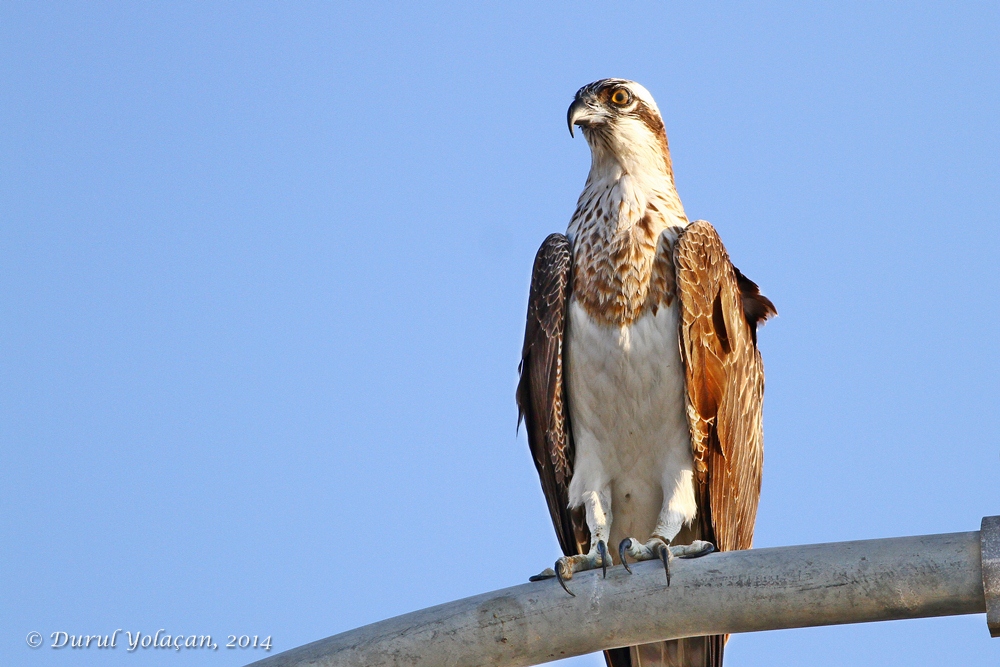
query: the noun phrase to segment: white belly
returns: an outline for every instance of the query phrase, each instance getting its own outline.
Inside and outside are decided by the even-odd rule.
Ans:
[[[596,324],[574,299],[569,308],[566,349],[568,403],[576,454],[570,489],[570,506],[579,506],[587,493],[611,490],[611,545],[628,536],[645,541],[667,509],[686,523],[694,519],[695,511],[690,434],[685,412],[685,383],[678,342],[678,304],[658,309],[656,316],[648,313],[629,327],[619,328]]]

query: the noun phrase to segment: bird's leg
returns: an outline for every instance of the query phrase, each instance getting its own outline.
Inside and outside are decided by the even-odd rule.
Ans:
[[[534,581],[555,576],[566,591],[572,595],[565,582],[572,579],[574,573],[601,567],[605,575],[608,567],[613,565],[613,560],[607,548],[612,518],[610,489],[607,487],[599,492],[589,492],[583,495],[587,522],[591,537],[591,547],[589,553],[562,557],[557,560],[552,570],[546,570],[530,579]]]
[[[589,553],[571,556],[565,556],[556,561],[554,568],[556,576],[565,590],[572,595],[574,595],[567,587],[565,582],[573,578],[573,573],[602,567],[605,577],[607,567],[613,565],[607,546],[612,519],[610,488],[606,487],[601,492],[589,492],[584,495],[584,503],[588,527],[591,535],[591,547]]]
[[[674,557],[689,558],[702,556],[714,551],[714,546],[707,541],[695,540],[689,545],[670,545],[671,540],[676,537],[684,523],[683,515],[668,509],[663,512],[649,540],[643,543],[631,538],[625,538],[619,545],[620,559],[627,570],[631,573],[626,556],[631,556],[634,560],[641,561],[658,559],[663,563],[668,586],[670,584],[671,574],[670,563]]]

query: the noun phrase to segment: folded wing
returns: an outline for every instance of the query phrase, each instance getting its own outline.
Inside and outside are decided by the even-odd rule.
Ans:
[[[715,228],[703,220],[690,224],[677,242],[674,254],[677,286],[681,309],[681,349],[686,371],[688,402],[687,409],[696,468],[697,490],[702,537],[724,551],[751,548],[761,482],[763,451],[762,406],[764,383],[763,365],[756,343],[757,324],[777,313],[772,303],[760,293],[758,287],[733,266]]]
[[[563,378],[563,352],[567,311],[571,287],[572,250],[568,238],[561,234],[551,234],[543,243],[536,256],[532,275],[517,397],[519,420],[525,423],[529,444],[554,526],[563,552],[568,556],[587,552],[589,548],[589,534],[582,511],[569,511],[568,491],[573,465],[573,448]]]

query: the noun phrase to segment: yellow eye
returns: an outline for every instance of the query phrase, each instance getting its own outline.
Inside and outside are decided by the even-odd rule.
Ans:
[[[611,102],[617,105],[621,106],[626,104],[629,102],[630,96],[627,90],[623,88],[619,88],[613,92],[611,98]]]

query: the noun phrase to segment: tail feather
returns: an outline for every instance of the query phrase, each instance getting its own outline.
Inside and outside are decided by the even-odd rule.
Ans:
[[[724,634],[658,642],[623,648],[604,651],[608,667],[721,667],[726,638]]]

